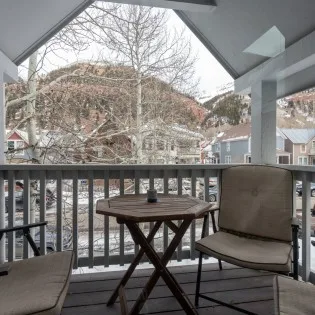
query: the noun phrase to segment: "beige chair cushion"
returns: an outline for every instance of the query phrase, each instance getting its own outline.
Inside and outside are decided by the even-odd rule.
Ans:
[[[67,291],[72,270],[73,258],[73,254],[70,252],[60,252],[51,254],[13,262],[8,275],[0,277],[0,315],[22,315],[30,314],[51,315],[60,314],[61,310]]]
[[[291,224],[293,205],[293,182],[292,175],[290,171],[275,167],[248,165],[236,166],[223,170],[222,175],[222,184],[219,219],[219,227],[226,229],[267,238],[284,241],[291,241],[292,237]]]
[[[280,272],[289,272],[291,269],[291,251],[292,247],[290,243],[271,241],[265,241],[247,238],[220,231],[219,232],[204,238],[196,242],[196,249],[206,254],[233,264],[248,268],[266,270]]]
[[[315,293],[315,286],[311,284],[293,280],[290,278],[279,276],[274,277],[274,281],[273,288],[274,286],[275,315],[306,315],[315,314],[315,305],[314,301]]]

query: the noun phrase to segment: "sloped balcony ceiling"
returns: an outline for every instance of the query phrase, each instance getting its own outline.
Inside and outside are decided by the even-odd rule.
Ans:
[[[88,0],[29,0],[25,1],[15,0],[0,0],[0,50],[16,64],[19,64],[27,58],[31,53],[42,45],[65,25],[79,14],[94,1]]]
[[[163,6],[175,9],[179,6],[185,10],[176,10],[176,12],[233,77],[238,78],[265,61],[268,57],[244,52],[248,47],[269,30],[275,26],[285,38],[285,47],[289,46],[305,36],[315,30],[315,5],[314,0],[268,0],[262,1],[240,0],[126,0],[116,0],[116,2]],[[64,25],[70,21],[92,3],[92,0],[30,0],[26,1],[12,0],[1,0],[0,5],[0,50],[6,54],[14,63],[19,64],[24,60],[36,49],[52,36]],[[193,10],[201,6],[205,10]]]
[[[315,30],[315,4],[314,0],[267,0],[263,1],[241,0],[217,0],[217,8],[210,13],[195,14],[191,12],[176,12],[182,19],[213,54],[233,77],[237,78],[241,76],[257,66],[268,58],[243,52],[259,38],[273,27],[276,26],[283,35],[285,39],[285,47],[288,47],[311,32]]]

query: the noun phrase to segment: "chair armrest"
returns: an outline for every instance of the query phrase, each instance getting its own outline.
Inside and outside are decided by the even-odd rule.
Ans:
[[[210,207],[209,212],[213,212],[221,210],[220,209],[220,207],[213,207],[215,208],[211,208]]]
[[[35,256],[40,256],[40,253],[30,233],[30,228],[31,228],[48,225],[46,224],[49,222],[45,221],[43,222],[35,223],[12,227],[10,228],[0,229],[0,241],[2,238],[4,233],[12,232],[20,230],[23,230],[23,233],[30,245],[33,251]]]
[[[29,228],[32,228],[40,226],[47,225],[48,222],[46,221],[43,222],[35,223],[18,226],[15,226],[11,228],[0,229],[0,235],[4,233],[6,233],[21,230]]]
[[[291,224],[292,230],[292,235],[293,255],[293,278],[296,280],[298,280],[299,273],[298,269],[299,269],[298,259],[299,261],[299,250],[298,235],[300,227],[298,218],[294,217],[293,216]]]
[[[200,215],[199,214],[197,218],[196,216],[196,219],[200,219],[204,218],[209,215],[210,212],[211,216],[215,211],[219,211],[221,209],[218,207],[214,207],[212,208],[211,208],[206,211]]]
[[[292,218],[291,227],[294,228],[298,228],[299,230],[299,222],[298,218],[294,217]]]
[[[11,264],[5,263],[4,264],[0,264],[0,277],[3,276],[4,276],[8,275],[11,268]]]

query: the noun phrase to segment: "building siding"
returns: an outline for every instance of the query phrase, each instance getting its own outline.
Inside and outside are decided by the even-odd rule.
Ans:
[[[230,144],[230,151],[226,150],[227,143],[222,141],[221,146],[221,163],[225,163],[225,156],[231,156],[231,163],[244,163],[244,155],[248,153],[248,139],[244,139],[246,140],[231,141]]]
[[[285,150],[285,138],[284,140],[281,136],[277,136],[276,139],[276,148],[281,150]]]

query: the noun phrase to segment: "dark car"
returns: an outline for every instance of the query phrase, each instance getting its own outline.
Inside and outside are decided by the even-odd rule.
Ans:
[[[298,196],[302,196],[302,184],[297,184],[296,187],[296,192]],[[315,183],[311,183],[311,196],[314,197],[315,197]]]
[[[209,186],[209,202],[216,202],[217,200],[217,186]],[[198,197],[199,199],[204,200],[204,190],[203,190],[199,192]]]
[[[19,182],[16,182],[15,200],[16,206],[16,211],[23,211],[24,191],[23,187],[24,189],[23,183]],[[55,197],[53,193],[50,189],[46,188],[46,207],[51,207],[55,201]],[[36,204],[40,204],[40,194],[38,190],[36,190]],[[8,212],[9,198],[7,195],[5,198],[5,202],[6,212]]]
[[[57,249],[57,234],[56,227],[52,225],[47,225],[46,230],[46,251],[47,253],[56,251]],[[72,231],[70,227],[64,225],[63,230],[63,250],[68,250],[72,248]],[[16,240],[15,238],[16,245],[15,250],[16,254],[16,258],[22,258],[23,256],[23,232],[21,231],[17,231],[16,234]],[[34,240],[38,248],[39,250],[40,248],[40,230],[39,228],[35,228],[35,235]],[[22,221],[21,223],[17,224],[18,225],[22,225]]]

